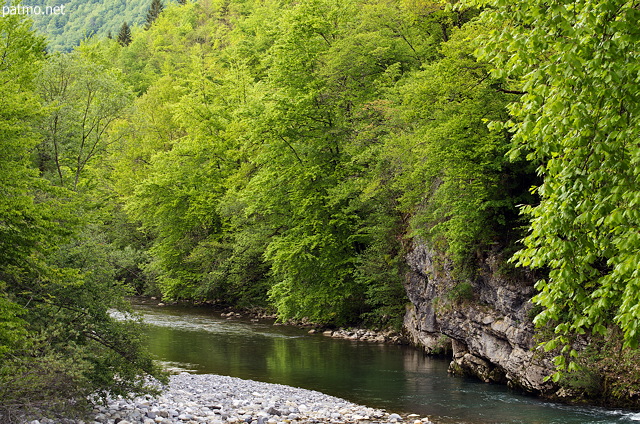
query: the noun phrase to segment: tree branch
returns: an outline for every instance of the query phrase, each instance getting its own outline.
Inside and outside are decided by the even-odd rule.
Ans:
[[[497,91],[508,94],[523,95],[528,93],[525,91],[514,90],[510,90],[498,87],[499,88],[495,88]]]

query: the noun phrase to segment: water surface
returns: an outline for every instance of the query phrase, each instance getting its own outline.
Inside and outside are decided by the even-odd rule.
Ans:
[[[176,368],[196,373],[213,373],[316,390],[361,404],[396,412],[416,413],[441,423],[488,424],[563,424],[640,423],[640,413],[592,408],[575,407],[545,402],[511,391],[503,386],[486,384],[473,379],[452,376],[447,373],[448,360],[426,357],[421,352],[409,347],[334,339],[317,334],[309,335],[306,330],[295,327],[273,325],[271,321],[252,322],[247,319],[226,319],[208,309],[167,306],[163,307],[136,305],[149,325],[149,346],[158,359]]]

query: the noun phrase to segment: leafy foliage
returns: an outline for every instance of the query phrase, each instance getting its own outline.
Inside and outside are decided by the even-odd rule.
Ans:
[[[34,165],[32,153],[39,143],[37,132],[39,123],[48,116],[49,110],[42,107],[35,82],[44,60],[44,41],[31,32],[29,23],[15,15],[0,20],[0,41],[3,54],[0,63],[0,78],[4,90],[0,110],[0,150],[0,282],[0,412],[7,423],[20,418],[16,411],[32,407],[67,409],[84,406],[89,395],[142,393],[148,391],[144,376],[150,373],[160,376],[150,358],[142,349],[139,337],[139,327],[132,322],[116,321],[110,314],[110,310],[126,310],[124,299],[125,287],[114,283],[108,270],[100,260],[101,243],[88,244],[80,225],[86,210],[79,206],[86,200],[73,191],[51,185]]]
[[[50,50],[68,49],[84,40],[72,53],[43,56],[44,44],[15,16],[2,21],[0,128],[0,259],[1,380],[21,382],[0,391],[8,399],[37,399],[38,392],[59,400],[97,390],[142,390],[139,373],[153,371],[128,324],[116,322],[107,315],[108,308],[122,308],[121,298],[129,288],[175,300],[191,300],[273,308],[281,319],[309,320],[328,325],[400,326],[404,310],[404,254],[414,239],[425,240],[454,262],[457,280],[450,301],[471,300],[476,259],[497,246],[515,250],[527,222],[531,228],[514,260],[520,265],[550,271],[534,300],[543,308],[535,322],[553,327],[556,335],[545,347],[560,350],[557,366],[574,371],[573,336],[604,331],[613,321],[621,330],[627,347],[636,347],[640,318],[638,280],[637,148],[632,141],[637,136],[638,8],[622,0],[576,2],[471,0],[452,8],[439,1],[227,0],[129,5],[104,3],[68,3],[68,14],[34,22],[50,35]],[[98,31],[116,31],[125,20],[116,40],[89,36]],[[75,383],[62,392],[58,370]],[[138,26],[147,12],[146,31]]]
[[[104,154],[110,141],[107,136],[109,130],[130,103],[130,94],[119,79],[116,72],[100,64],[94,63],[79,52],[68,54],[57,54],[49,59],[38,77],[39,82],[38,92],[50,112],[40,125],[44,141],[38,146],[38,166],[43,174],[58,185],[78,191],[82,176],[96,159]]]
[[[495,243],[505,244],[509,232],[517,225],[515,205],[528,198],[518,180],[528,180],[531,173],[525,163],[511,164],[504,156],[509,147],[509,139],[505,133],[490,132],[486,126],[486,121],[506,118],[505,106],[509,100],[507,95],[496,89],[500,82],[490,77],[488,66],[473,57],[471,41],[478,35],[479,28],[471,22],[464,30],[454,33],[441,49],[442,58],[428,65],[405,81],[397,94],[402,105],[405,132],[387,149],[400,159],[397,163],[397,180],[402,192],[401,205],[412,217],[412,229],[415,234],[428,239],[451,257],[461,267],[471,265],[470,255],[485,246]]]
[[[408,226],[414,234],[429,238],[464,264],[472,253],[496,241],[498,232],[511,229],[516,221],[513,204],[520,199],[519,179],[526,179],[528,168],[510,164],[502,157],[508,146],[507,134],[489,134],[483,120],[503,118],[507,95],[495,89],[496,80],[489,78],[486,66],[473,60],[467,40],[480,30],[475,27],[460,32],[460,27],[475,16],[475,11],[445,11],[440,4],[427,2],[402,3],[317,0],[291,4],[276,2],[210,2],[169,5],[146,31],[137,33],[126,49],[109,40],[83,47],[85,54],[99,57],[99,63],[116,63],[139,94],[127,119],[114,125],[109,140],[117,140],[106,162],[111,175],[108,179],[134,226],[138,222],[149,255],[137,266],[147,287],[138,289],[176,299],[215,300],[247,305],[273,305],[282,319],[308,319],[329,324],[342,324],[365,320],[372,325],[398,323],[404,311],[403,262]],[[129,249],[146,248],[132,240]]]
[[[146,15],[153,0],[137,2],[130,2],[119,0],[71,0],[67,2],[61,2],[57,0],[36,1],[26,0],[22,3],[26,5],[38,6],[44,9],[48,6],[55,7],[64,3],[63,13],[44,15],[33,15],[34,27],[39,33],[48,36],[48,49],[52,52],[69,52],[87,40],[103,38],[110,34],[118,34],[124,21],[131,27],[137,27],[145,23]]]
[[[627,347],[637,347],[640,334],[638,254],[640,249],[636,208],[639,190],[637,183],[638,148],[632,140],[638,138],[638,98],[637,86],[639,32],[636,23],[640,13],[634,2],[585,0],[574,3],[531,1],[512,5],[496,1],[497,9],[485,15],[502,28],[484,49],[485,56],[490,57],[500,73],[522,80],[523,99],[510,107],[514,119],[505,125],[515,133],[511,157],[524,155],[536,164],[543,181],[535,190],[542,200],[538,205],[524,207],[523,211],[530,220],[531,229],[524,241],[526,246],[515,257],[519,265],[549,269],[549,278],[538,282],[535,301],[545,308],[535,322],[555,326],[556,337],[546,344],[547,349],[562,348],[562,354],[556,360],[559,369],[574,369],[575,365],[566,359],[576,355],[571,346],[573,335],[591,332],[602,334],[613,323],[622,329]]]

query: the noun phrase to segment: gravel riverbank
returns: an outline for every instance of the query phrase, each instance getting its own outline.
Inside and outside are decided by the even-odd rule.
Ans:
[[[209,424],[246,423],[250,424],[355,423],[360,424],[389,423],[428,424],[430,419],[414,415],[404,416],[356,404],[315,391],[224,376],[182,373],[178,375],[171,376],[169,385],[159,397],[146,397],[129,400],[112,400],[107,407],[96,407],[94,418],[87,423],[152,424]],[[59,424],[60,420],[41,419],[28,421],[29,424]]]

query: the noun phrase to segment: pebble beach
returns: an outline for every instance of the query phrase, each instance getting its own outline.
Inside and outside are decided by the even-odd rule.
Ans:
[[[133,399],[112,399],[107,406],[98,406],[94,411],[94,416],[88,421],[42,419],[27,421],[28,424],[141,424],[228,424],[288,424],[319,423],[344,424],[348,423],[369,424],[403,423],[414,424],[431,424],[428,418],[415,415],[402,415],[360,405],[315,391],[281,385],[208,374],[201,375],[185,373],[171,376],[168,385],[160,396],[156,397],[147,396]]]

